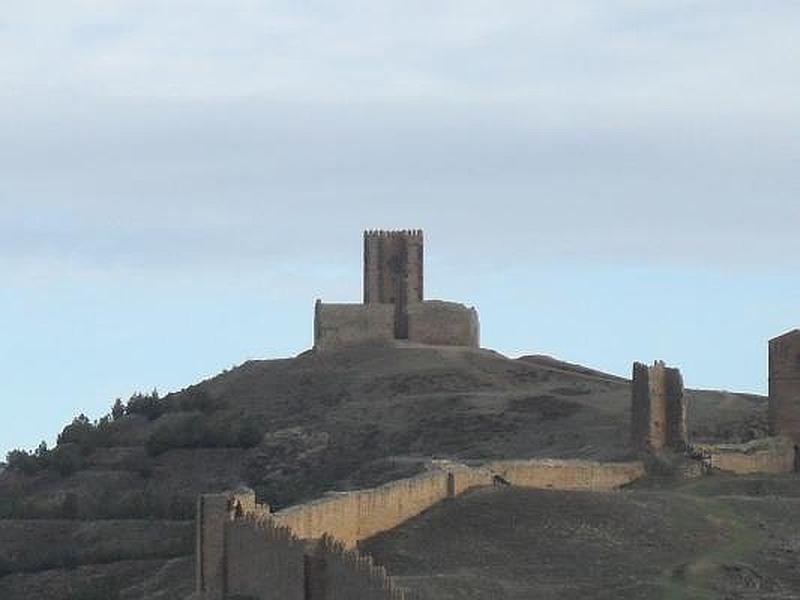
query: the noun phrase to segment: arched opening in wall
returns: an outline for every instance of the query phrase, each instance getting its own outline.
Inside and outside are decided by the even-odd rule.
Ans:
[[[455,498],[455,477],[453,473],[448,473],[447,480],[447,498]]]

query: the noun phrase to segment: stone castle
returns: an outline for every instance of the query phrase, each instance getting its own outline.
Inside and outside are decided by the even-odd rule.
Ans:
[[[632,459],[626,463],[547,459],[491,461],[471,466],[433,459],[426,473],[371,489],[326,494],[323,498],[273,513],[268,505],[256,503],[254,492],[245,489],[198,498],[196,548],[196,600],[222,600],[229,598],[300,600],[417,600],[412,593],[397,586],[387,572],[358,550],[358,542],[399,525],[437,503],[480,486],[505,485],[566,490],[612,490],[649,474],[660,474],[653,465],[689,465],[672,476],[701,476],[714,469],[735,473],[800,471],[800,330],[795,330],[769,341],[769,416],[771,437],[744,444],[693,445],[688,431],[688,397],[680,371],[657,360],[651,367],[638,362],[633,365],[630,412]],[[317,300],[314,325],[315,350],[322,352],[363,343],[412,343],[477,347],[479,343],[477,311],[455,303],[423,300],[423,235],[417,231],[369,231],[364,233],[364,295],[362,304],[328,304]]]
[[[364,232],[364,275],[362,304],[337,304],[316,301],[314,319],[314,348],[320,352],[348,345],[368,343],[393,343],[399,340],[434,345],[479,347],[479,322],[476,310],[457,303],[438,300],[425,300],[423,294],[424,275],[423,270],[424,243],[422,230],[383,231],[375,230]]]

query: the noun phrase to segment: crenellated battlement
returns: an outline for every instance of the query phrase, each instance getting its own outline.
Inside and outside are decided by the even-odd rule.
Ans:
[[[580,490],[612,490],[642,477],[645,471],[642,462],[602,463],[593,461],[536,459],[530,460],[495,461],[479,466],[469,466],[447,461],[432,461],[429,471],[372,488],[327,494],[321,498],[272,513],[268,506],[257,504],[252,490],[201,496],[198,502],[197,569],[197,599],[218,600],[237,595],[262,599],[301,600],[336,599],[359,600],[417,600],[417,594],[398,586],[386,570],[358,548],[358,542],[398,526],[440,502],[453,498],[471,489],[496,485],[497,476],[508,484],[543,489]]]
[[[423,229],[384,230],[377,229],[364,230],[364,238],[372,237],[385,238],[416,238],[423,239]]]

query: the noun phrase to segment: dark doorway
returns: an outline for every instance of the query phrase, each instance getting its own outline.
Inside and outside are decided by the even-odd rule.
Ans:
[[[800,472],[800,446],[796,445],[794,447],[794,468],[795,472]]]

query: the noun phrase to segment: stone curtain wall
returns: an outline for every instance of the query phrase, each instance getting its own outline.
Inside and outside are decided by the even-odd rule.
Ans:
[[[522,487],[547,488],[562,490],[583,490],[598,491],[613,490],[644,476],[645,472],[644,464],[638,461],[623,463],[604,463],[591,461],[542,459],[543,460],[511,461],[499,461],[487,465],[487,469],[503,478],[513,485]]]
[[[448,493],[448,474],[443,471],[433,471],[418,476],[389,483],[376,488],[350,492],[332,493],[318,500],[279,511],[273,515],[277,522],[289,527],[299,538],[318,538],[325,534],[329,534],[350,548],[361,540],[395,527],[447,497]]]
[[[362,554],[355,550],[349,550],[342,544],[329,536],[324,536],[317,545],[309,564],[313,565],[308,577],[310,582],[308,600],[414,600],[415,595],[394,585],[384,568],[374,564],[371,557]]]
[[[318,300],[315,306],[314,329],[314,348],[323,351],[352,345],[368,343],[392,343],[396,338],[395,328],[396,316],[394,307],[390,304],[336,304],[324,303]],[[458,303],[433,300],[410,304],[406,312],[407,339],[412,342],[435,345],[479,347],[480,329],[477,311]]]
[[[773,435],[787,435],[792,437],[796,440],[800,440],[800,330],[794,330],[769,341],[769,414],[770,428]]]
[[[330,494],[318,500],[270,514],[268,507],[255,504],[255,494],[250,490],[202,496],[198,502],[197,583],[198,598],[205,600],[222,600],[226,594],[237,594],[264,600],[412,600],[406,591],[393,588],[384,571],[354,550],[357,542],[397,526],[439,502],[476,487],[492,485],[497,475],[512,485],[569,490],[611,490],[644,475],[643,463],[603,463],[575,460],[496,461],[478,468],[444,462],[429,472],[371,489]]]
[[[429,300],[409,306],[407,311],[408,315],[408,341],[432,345],[445,345],[479,347],[480,341],[479,321],[476,309],[465,306],[459,303],[434,300]]]
[[[273,518],[279,523],[290,528],[300,538],[314,539],[329,534],[350,548],[360,541],[397,526],[442,500],[462,493],[473,487],[492,485],[495,474],[517,486],[571,490],[611,490],[644,476],[644,465],[640,462],[618,463],[603,463],[591,461],[539,459],[537,460],[499,461],[475,468],[459,465],[392,482],[376,488],[351,492],[332,493],[320,499],[274,513]]]
[[[314,348],[321,350],[326,350],[354,344],[373,343],[388,343],[394,340],[394,322],[395,318],[393,305],[387,304],[371,304],[367,305],[353,304],[333,304],[323,303],[318,300],[315,305],[314,332]]]
[[[235,518],[227,523],[226,540],[226,573],[227,577],[226,594],[231,595],[239,595],[262,599],[305,600],[305,544],[291,533],[288,528],[279,526],[268,517],[255,515],[251,513],[239,518]]]
[[[760,439],[746,444],[699,445],[695,447],[708,454],[712,468],[739,474],[762,473],[785,473],[794,471],[796,467],[796,451],[795,446],[791,439],[779,437],[779,438]]]

